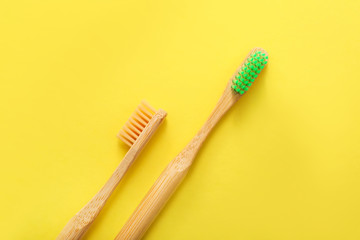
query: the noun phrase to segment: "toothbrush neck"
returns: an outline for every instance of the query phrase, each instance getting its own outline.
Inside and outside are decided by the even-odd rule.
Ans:
[[[203,126],[200,130],[188,144],[176,157],[170,165],[174,167],[178,171],[187,171],[192,164],[196,155],[209,134],[222,117],[237,101],[240,97],[240,95],[235,95],[230,88],[230,85],[228,85],[211,114]]]
[[[231,90],[232,89],[226,89],[224,93],[219,100],[217,104],[207,120],[203,126],[194,137],[187,146],[186,148],[191,148],[193,151],[193,158],[194,158],[204,142],[212,130],[227,111],[236,103],[239,98],[239,95],[234,95]],[[192,161],[193,159],[191,159],[191,163]]]

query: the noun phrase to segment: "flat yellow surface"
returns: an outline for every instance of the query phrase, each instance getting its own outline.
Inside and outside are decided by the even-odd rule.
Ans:
[[[102,187],[128,149],[115,136],[141,100],[145,99],[156,108],[166,109],[168,118],[118,187],[84,239],[113,239],[167,163],[180,151],[203,124],[223,91],[227,81],[250,50],[257,45],[269,52],[269,64],[252,88],[224,118],[211,134],[184,182],[151,227],[144,240],[208,240],[231,239],[258,240],[358,240],[360,236],[360,2],[354,0],[336,1],[226,1],[163,0],[147,1],[38,1],[1,0],[0,5],[0,150],[1,168],[0,239],[54,239],[66,223]]]

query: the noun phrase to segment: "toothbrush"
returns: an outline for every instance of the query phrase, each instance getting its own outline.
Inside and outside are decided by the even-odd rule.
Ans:
[[[167,114],[164,110],[156,110],[144,101],[142,101],[130,118],[119,132],[118,136],[124,143],[130,147],[127,153],[110,178],[95,196],[70,220],[57,237],[57,240],[79,239],[83,236],[100,212],[108,199],[127,171],[163,121]]]
[[[185,148],[169,164],[161,174],[132,215],[125,224],[115,239],[118,240],[131,240],[140,239],[144,234],[163,207],[186,175],[193,162],[196,155],[208,135],[216,124],[222,117],[239,99],[242,95],[246,93],[258,75],[267,63],[268,56],[266,51],[260,48],[254,48],[247,57],[228,83],[226,88],[212,113],[201,129]]]

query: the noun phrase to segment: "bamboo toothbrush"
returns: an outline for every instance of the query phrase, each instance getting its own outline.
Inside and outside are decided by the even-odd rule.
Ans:
[[[216,124],[221,118],[237,101],[249,88],[267,63],[268,56],[264,49],[258,48],[254,48],[247,57],[228,83],[225,90],[212,113],[201,129],[185,148],[178,156],[173,159],[161,174],[137,208],[116,237],[115,240],[129,240],[140,239],[144,234],[153,221],[182,180],[186,175],[198,151],[208,135]]]
[[[88,229],[102,209],[108,199],[125,174],[128,169],[137,157],[163,121],[167,114],[164,110],[156,110],[143,100],[119,133],[118,136],[122,141],[130,147],[127,153],[110,178],[95,196],[71,219],[57,237],[58,240],[80,239]]]

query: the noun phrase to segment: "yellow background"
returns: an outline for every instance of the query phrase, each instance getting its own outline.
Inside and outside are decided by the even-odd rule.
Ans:
[[[360,30],[360,1],[353,0],[339,1],[225,1],[164,0],[146,1],[29,1],[1,0],[0,5],[0,125],[1,239],[54,239],[68,220],[99,190],[128,150],[115,136],[141,100],[145,99],[156,108],[164,108],[168,113],[166,123],[162,126],[116,190],[85,239],[113,239],[164,167],[183,148],[204,122],[217,101],[229,78],[252,47],[261,46],[269,52],[269,64],[253,87],[223,119],[206,142],[188,176],[145,236],[147,240],[193,239],[297,240],[302,239],[351,240],[360,239]]]

